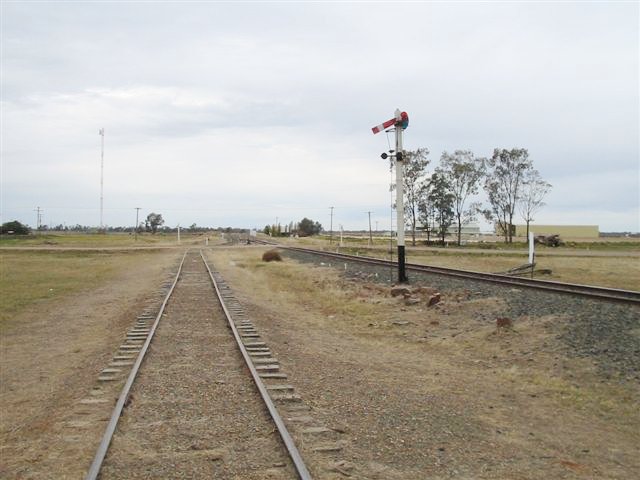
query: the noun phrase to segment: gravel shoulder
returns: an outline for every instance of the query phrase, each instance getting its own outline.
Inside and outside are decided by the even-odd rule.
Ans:
[[[637,408],[640,398],[637,367],[590,350],[579,332],[594,324],[602,311],[592,305],[568,304],[565,309],[552,302],[439,282],[421,282],[426,292],[413,295],[416,302],[390,296],[388,286],[372,282],[373,272],[362,272],[349,278],[337,269],[299,263],[290,258],[267,264],[259,261],[263,249],[215,250],[209,255],[244,304],[314,416],[341,431],[352,477],[366,479],[447,478],[500,479],[584,478],[619,479],[640,477],[640,415]],[[618,345],[617,337],[638,337],[638,312],[634,306],[608,313],[625,317],[620,335],[608,335],[610,345]],[[433,307],[426,306],[432,288],[440,292],[442,301]],[[497,317],[508,317],[513,323],[512,328],[496,328]],[[638,341],[632,339],[622,352],[637,348]],[[332,478],[328,471],[317,478]],[[529,308],[529,300],[540,309]]]

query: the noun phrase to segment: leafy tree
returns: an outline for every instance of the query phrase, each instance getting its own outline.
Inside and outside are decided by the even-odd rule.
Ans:
[[[319,222],[315,222],[305,217],[298,224],[298,234],[301,236],[311,236],[319,233],[322,231],[322,227]]]
[[[412,236],[412,245],[416,246],[416,227],[419,211],[419,202],[423,187],[426,181],[425,177],[427,165],[431,162],[427,157],[429,153],[428,148],[419,148],[414,151],[406,151],[403,158],[404,168],[403,182],[404,190],[404,206],[406,218],[406,224],[411,228]]]
[[[452,154],[443,151],[440,161],[440,174],[446,178],[450,188],[450,192],[453,196],[453,209],[458,228],[457,237],[457,244],[461,245],[461,234],[462,224],[474,220],[476,214],[479,208],[476,202],[466,207],[466,203],[469,197],[478,193],[478,186],[484,174],[484,159],[475,157],[472,151],[464,150],[457,150]]]
[[[164,220],[161,214],[157,214],[153,212],[146,217],[145,227],[147,231],[151,231],[154,235],[157,231],[158,227],[164,224]]]
[[[450,190],[450,186],[446,177],[437,168],[429,182],[429,188],[427,197],[427,201],[431,204],[434,214],[436,230],[440,237],[442,244],[444,245],[448,227],[452,224],[454,217],[453,202],[454,204],[454,197]]]
[[[427,243],[429,243],[431,239],[431,234],[437,230],[436,221],[436,212],[433,204],[429,201],[431,184],[428,181],[421,190],[420,200],[418,204],[419,220],[427,234]]]
[[[510,150],[504,149],[495,149],[492,157],[486,161],[486,174],[484,188],[489,200],[491,209],[483,211],[488,221],[494,220],[497,222],[497,230],[504,235],[505,243],[512,243],[513,237],[513,218],[515,210],[527,172],[532,169],[532,163],[527,150],[514,148]]]
[[[542,201],[552,186],[552,185],[542,179],[539,172],[534,169],[530,169],[525,174],[522,190],[519,201],[519,210],[526,223],[526,236],[529,237],[529,231],[530,223],[534,220],[532,216],[546,204]]]
[[[30,228],[27,226],[16,220],[9,222],[7,222],[1,225],[0,230],[0,234],[5,234],[9,232],[13,232],[13,234],[20,235],[28,235],[30,232]]]
[[[265,234],[270,235],[275,237],[278,236],[283,236],[281,225],[278,223],[279,224],[266,225],[263,231],[264,231]],[[285,231],[286,229],[286,224],[285,226]]]

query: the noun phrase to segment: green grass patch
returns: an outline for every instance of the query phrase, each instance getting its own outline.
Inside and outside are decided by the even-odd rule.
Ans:
[[[115,275],[118,270],[126,266],[132,254],[96,252],[70,252],[5,251],[0,253],[0,328],[6,327],[14,316],[35,303],[52,300],[80,290],[93,288]]]
[[[0,235],[0,247],[29,247],[40,246],[45,247],[49,246],[68,247],[99,248],[126,247],[157,245],[173,245],[177,244],[177,234],[168,234],[160,233],[153,235],[147,233],[138,235],[137,241],[133,234],[123,233],[111,233],[107,234],[89,233],[53,233],[39,234],[25,235],[26,236]],[[186,241],[192,237],[188,234],[181,234],[181,240]]]

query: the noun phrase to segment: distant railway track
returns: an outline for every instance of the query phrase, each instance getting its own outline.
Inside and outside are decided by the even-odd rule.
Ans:
[[[187,463],[207,455],[216,461],[218,453],[210,448],[209,443],[224,442],[224,449],[232,451],[229,463],[236,461],[233,452],[255,451],[258,456],[265,446],[243,445],[236,450],[229,446],[235,441],[232,433],[222,436],[218,431],[209,441],[196,438],[200,428],[208,429],[212,421],[206,414],[221,415],[222,431],[235,421],[231,430],[241,429],[241,422],[246,420],[249,442],[257,435],[259,421],[254,413],[264,409],[256,406],[252,415],[246,404],[263,402],[286,450],[286,455],[298,477],[303,480],[312,478],[276,407],[276,401],[285,406],[300,399],[289,385],[282,385],[286,375],[279,371],[279,366],[268,348],[220,275],[210,268],[202,252],[187,251],[183,257],[175,277],[155,319],[139,318],[127,335],[127,340],[115,357],[123,359],[137,356],[114,408],[92,463],[85,478],[91,480],[98,478],[137,478],[136,468],[143,468],[141,476],[159,478],[175,477],[176,465],[186,462],[196,473],[191,472],[195,476],[240,478],[242,471],[213,471],[211,458],[201,462],[204,468]],[[160,417],[165,404],[180,403],[177,413],[170,412],[160,421],[137,420],[134,413],[127,414],[127,432],[120,435],[140,435],[121,442],[130,446],[141,438],[147,443],[160,442],[161,448],[155,447],[153,461],[144,466],[144,456],[126,458],[127,449],[110,449],[127,406],[139,404],[138,395],[144,396],[152,406],[142,417]],[[159,327],[174,315],[173,337],[165,342],[179,352],[176,358],[165,355],[168,365],[159,366],[161,380],[153,379],[154,362],[163,359],[163,346],[154,344],[154,358],[145,359]],[[256,388],[241,387],[239,395],[256,397],[248,400],[228,399],[225,406],[233,414],[240,410],[240,420],[231,420],[225,410],[212,404],[211,398],[224,402],[219,391],[208,397],[203,391],[213,383],[219,383],[223,393],[239,381],[247,382],[247,370]],[[201,365],[204,353],[223,348],[221,365]],[[233,371],[226,381],[210,382],[211,371],[228,367]],[[180,428],[188,430],[182,433],[191,447],[164,445],[168,438],[175,438],[178,446],[184,439],[174,436]],[[181,422],[167,428],[157,441],[152,438],[163,422]],[[153,377],[139,388],[143,391],[134,398],[132,390],[144,376]],[[199,395],[204,395],[206,400],[196,406],[208,409],[206,413],[193,407]],[[147,385],[152,392],[166,392],[168,399],[144,393]],[[244,361],[244,366],[239,366],[233,347],[234,342]],[[267,441],[273,428],[269,427],[262,441]],[[196,317],[202,318],[191,326],[185,324]],[[188,384],[189,377],[193,377],[196,388]],[[176,397],[175,392],[185,390],[186,395]],[[215,313],[222,310],[225,322]],[[208,329],[217,329],[210,339]],[[181,475],[190,476],[189,472],[181,471]],[[266,463],[273,462],[274,458],[267,458]],[[178,372],[172,378],[171,369]],[[167,307],[174,303],[173,312]]]
[[[640,291],[615,289],[593,286],[515,277],[499,274],[485,273],[416,264],[407,263],[406,270],[461,279],[492,283],[509,287],[517,287],[585,297],[607,301],[621,302],[640,305]],[[345,262],[352,262],[389,268],[393,268],[397,263],[391,261],[377,258],[351,255],[299,247],[287,246],[263,240],[256,240],[257,243],[276,246],[281,249],[315,255]]]

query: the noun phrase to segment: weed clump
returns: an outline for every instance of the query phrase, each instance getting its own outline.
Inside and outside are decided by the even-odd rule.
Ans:
[[[277,250],[270,250],[265,252],[262,256],[262,260],[265,262],[278,261],[282,261],[282,258],[280,254]]]

